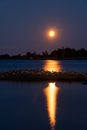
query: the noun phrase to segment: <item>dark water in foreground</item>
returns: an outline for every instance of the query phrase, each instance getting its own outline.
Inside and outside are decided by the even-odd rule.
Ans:
[[[87,86],[79,83],[65,83],[37,82],[25,83],[17,82],[0,82],[0,130],[87,130]],[[0,70],[1,72],[5,71],[21,69],[42,69],[50,71],[72,71],[83,72],[87,72],[87,61],[85,60],[70,60],[64,61],[44,60],[43,61],[39,60],[0,60]]]
[[[0,60],[0,72],[12,70],[23,69],[43,69],[48,70],[46,69],[50,67],[50,68],[49,72],[51,69],[51,71],[55,69],[53,68],[57,68],[58,71],[62,70],[65,71],[69,72],[70,71],[83,72],[87,72],[87,60],[65,60],[59,61],[55,60],[57,61],[51,60]]]
[[[87,86],[83,85],[79,83],[54,83],[42,82],[36,83],[38,82],[32,83],[28,83],[4,82],[0,82],[0,130],[87,130]]]

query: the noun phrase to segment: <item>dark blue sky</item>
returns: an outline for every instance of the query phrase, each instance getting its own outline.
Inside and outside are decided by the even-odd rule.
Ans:
[[[45,51],[45,50],[50,51],[55,49],[59,47],[69,47],[76,48],[78,49],[83,47],[83,48],[87,49],[87,0],[0,0],[0,54],[3,53],[15,54],[16,53],[25,53],[28,51],[34,51],[38,52]],[[60,34],[60,38],[55,41],[51,41],[47,39],[44,32],[50,27],[54,27],[57,28]]]

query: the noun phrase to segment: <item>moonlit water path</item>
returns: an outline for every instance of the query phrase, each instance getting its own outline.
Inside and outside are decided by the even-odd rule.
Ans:
[[[46,97],[46,103],[47,101],[46,105],[47,103],[47,108],[49,119],[50,124],[51,128],[51,130],[55,130],[56,120],[56,116],[58,111],[57,106],[57,95],[59,92],[59,87],[56,86],[56,82],[53,83],[51,82],[47,84],[49,85],[44,89],[44,93]],[[62,70],[62,69],[59,61],[55,61],[47,60],[44,65],[43,69],[46,71],[47,71],[54,72],[52,71],[61,72]]]
[[[51,84],[47,82],[36,82],[24,83],[18,82],[20,83],[14,82],[0,82],[0,130],[52,130],[51,124],[53,127],[55,124],[55,130],[87,130],[87,87],[82,84],[78,83],[59,83],[57,82],[55,87],[52,87],[56,84]],[[50,102],[50,96],[53,96],[52,103],[54,99],[55,100],[57,101],[52,105]],[[49,94],[49,91],[51,91],[52,95],[42,94],[46,90]],[[48,109],[48,105],[49,107],[49,112]],[[51,90],[54,89],[53,91]],[[57,91],[54,90],[56,89]]]
[[[70,130],[87,130],[87,87],[84,85],[80,83],[68,83],[48,82],[35,82],[25,83],[17,82],[19,83],[13,82],[0,82],[0,130],[7,130],[5,129],[12,130],[63,130],[65,129]],[[87,61],[83,60],[84,61],[61,61],[47,60],[43,61],[29,60],[13,60],[4,60],[0,62],[0,71],[5,71],[15,69],[42,69],[47,70],[52,72],[54,70],[58,72],[62,70],[66,70],[71,71],[71,70],[78,71],[87,71]]]
[[[56,115],[58,111],[57,106],[57,95],[59,91],[59,89],[56,85],[55,83],[49,83],[47,87],[44,89],[44,93],[46,97],[46,101],[48,114],[51,128],[53,130],[55,130],[56,120]]]
[[[47,61],[48,63],[48,65],[46,65],[50,67],[50,69],[52,69],[52,65],[55,64],[56,67],[57,65],[59,69],[60,67],[62,71],[70,72],[74,71],[72,72],[87,72],[87,60],[60,60],[62,61],[56,60],[0,60],[0,72],[2,72],[12,70],[27,69],[46,69],[47,67],[45,67],[45,68],[44,67],[46,63]]]

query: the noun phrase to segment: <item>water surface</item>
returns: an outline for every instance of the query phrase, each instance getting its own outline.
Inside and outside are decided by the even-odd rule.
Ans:
[[[53,83],[49,82],[29,83],[4,82],[0,82],[0,129],[3,130],[36,130],[78,130],[87,130],[87,88],[85,85],[78,83]]]
[[[68,83],[48,82],[32,82],[28,83],[14,82],[0,82],[0,130],[52,130],[87,130],[87,86],[84,85],[79,83]],[[47,60],[43,61],[37,60],[39,61],[33,60],[3,60],[1,61],[0,62],[0,71],[6,71],[14,69],[43,69],[51,72],[54,71],[65,71],[77,71],[81,72],[83,71],[87,71],[86,69],[87,61],[61,61]]]
[[[43,69],[47,70],[45,69],[50,68],[51,71],[53,66],[54,68],[54,66],[60,70],[70,72],[70,71],[83,72],[87,72],[87,60],[60,60],[62,61],[56,60],[0,60],[0,72],[12,70],[27,69]],[[44,67],[46,64],[46,68]]]

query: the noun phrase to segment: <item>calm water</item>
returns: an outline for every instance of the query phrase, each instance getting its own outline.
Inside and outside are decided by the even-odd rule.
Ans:
[[[0,130],[87,130],[87,86],[79,83],[71,83],[73,84],[67,83],[59,83],[53,82],[55,83],[47,82],[33,82],[29,83],[13,82],[0,82]],[[86,72],[87,61],[69,61],[54,61],[48,60],[44,61],[26,60],[11,60],[5,61],[7,60],[3,60],[1,61],[0,62],[0,71],[6,71],[14,69],[42,69],[50,71],[63,71],[61,70],[68,71],[84,71]]]
[[[0,82],[0,130],[87,130],[87,86],[83,85],[79,83],[54,83],[42,82],[28,83],[4,82]]]
[[[60,70],[67,71],[72,71],[83,72],[87,72],[87,60],[65,60],[61,61],[45,60],[0,60],[0,69],[1,73],[3,71],[7,71],[15,69],[43,69],[48,70],[46,69],[50,67],[50,70],[56,70],[52,67],[56,66],[54,67],[57,68],[57,71],[62,71]]]

